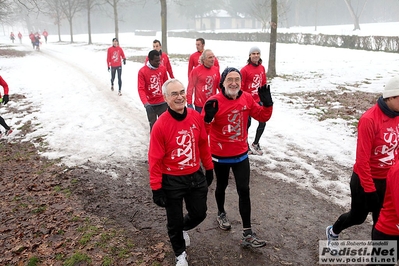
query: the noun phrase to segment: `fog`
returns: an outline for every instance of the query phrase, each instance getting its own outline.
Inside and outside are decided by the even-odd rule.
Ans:
[[[350,24],[354,21],[344,0],[280,0],[278,9],[279,17],[279,27],[308,26],[316,26]],[[119,4],[118,8],[119,24],[119,32],[131,32],[137,30],[161,30],[161,9],[159,0],[148,0],[141,3],[127,2]],[[355,13],[359,18],[360,26],[362,23],[393,22],[398,21],[399,1],[395,0],[374,1],[360,0],[351,0],[351,4]],[[53,19],[41,13],[29,12],[24,19],[21,13],[19,22],[16,18],[11,22],[3,23],[3,32],[8,35],[10,31],[16,32],[20,31],[25,34],[31,31],[41,31],[45,29],[53,35],[58,34],[58,27]],[[179,1],[187,6],[178,5],[176,0],[170,0],[168,4],[168,30],[195,30],[195,16],[189,16],[196,9],[194,0]],[[92,33],[107,33],[115,31],[112,7],[108,4],[103,4],[91,10],[91,27]],[[229,10],[233,14],[241,13],[246,17],[254,17],[251,13],[259,0],[241,1],[241,4],[231,5],[221,5],[220,0],[215,2],[215,8]],[[88,32],[87,21],[87,10],[82,10],[73,17],[73,34],[83,34]],[[60,35],[69,34],[69,23],[65,18],[60,24]],[[270,12],[266,6],[265,17],[269,17]],[[196,6],[211,0],[203,0],[195,4]],[[270,3],[270,0],[265,0],[264,3]]]

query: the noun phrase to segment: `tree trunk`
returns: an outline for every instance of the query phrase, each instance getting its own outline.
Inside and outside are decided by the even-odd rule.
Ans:
[[[166,0],[160,0],[161,6],[161,22],[162,40],[162,51],[166,53],[168,53],[167,50],[167,4]]]
[[[88,14],[87,12],[88,18],[88,44],[92,44],[91,33],[91,17],[90,19],[91,9],[90,0],[87,0],[87,8]]]
[[[351,5],[350,0],[344,0],[347,6],[354,23],[354,29],[352,30],[360,30],[359,18],[355,13],[353,7]]]
[[[118,18],[117,5],[117,1],[115,0],[113,1],[114,5],[113,3],[114,14],[115,28],[115,36],[119,41],[119,33]]]
[[[69,42],[73,43],[74,42],[73,39],[73,28],[72,19],[71,17],[69,21],[70,27],[70,31],[71,41]]]
[[[271,24],[270,43],[269,56],[268,69],[267,78],[272,78],[276,76],[276,53],[277,33],[277,20],[278,16],[277,11],[277,0],[271,0]]]
[[[317,31],[317,23],[318,9],[318,0],[316,0],[315,5],[315,29],[313,30]]]
[[[61,38],[60,27],[60,23],[61,23],[58,15],[57,18],[57,24],[58,32],[59,42],[61,42]]]

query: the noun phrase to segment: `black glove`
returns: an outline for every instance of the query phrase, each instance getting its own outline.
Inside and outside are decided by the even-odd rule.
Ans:
[[[270,85],[266,85],[266,84],[259,88],[258,89],[258,94],[262,103],[263,103],[263,106],[268,107],[273,106],[273,103],[270,91]]]
[[[153,195],[153,199],[154,203],[161,207],[166,207],[166,196],[162,188],[158,190],[152,190]]]
[[[194,109],[193,105],[192,104],[188,104],[187,107],[193,109]]]
[[[3,98],[2,102],[4,103],[2,104],[7,104],[9,100],[9,95],[4,95]]]
[[[213,169],[209,170],[206,170],[206,179],[208,187],[211,185],[214,178],[213,173]]]
[[[123,64],[126,65],[126,59],[123,59]]]
[[[110,72],[110,67],[108,67],[108,72]]]
[[[376,191],[374,192],[367,192],[365,193],[366,197],[366,202],[367,206],[370,211],[376,211],[381,208],[381,204],[377,193]]]
[[[218,110],[218,101],[214,99],[213,99],[206,102],[204,107],[205,113],[204,121],[207,123],[210,123],[213,119]]]

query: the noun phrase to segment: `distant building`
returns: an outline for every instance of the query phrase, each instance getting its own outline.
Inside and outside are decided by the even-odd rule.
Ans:
[[[197,16],[195,19],[195,30],[209,30],[232,29],[254,29],[262,27],[260,22],[254,18],[247,18],[242,14],[236,14],[233,16],[229,14],[226,10],[214,10],[205,14],[201,17]]]

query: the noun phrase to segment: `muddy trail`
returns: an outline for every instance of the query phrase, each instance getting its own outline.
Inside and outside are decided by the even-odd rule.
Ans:
[[[293,184],[280,181],[261,175],[253,169],[251,175],[252,215],[253,227],[257,235],[267,240],[267,246],[259,249],[242,248],[239,244],[242,226],[238,210],[238,198],[233,177],[231,178],[226,194],[226,210],[232,224],[232,230],[227,232],[219,229],[216,223],[216,215],[217,211],[214,196],[215,183],[210,186],[208,197],[208,215],[205,221],[195,229],[189,232],[191,239],[191,246],[187,249],[190,265],[318,265],[318,256],[319,240],[325,239],[324,233],[325,227],[333,222],[345,209],[319,198]],[[70,171],[71,178],[78,180],[75,184],[73,191],[78,197],[84,210],[130,232],[134,237],[136,243],[149,252],[165,252],[165,258],[158,262],[162,265],[173,265],[174,258],[167,236],[165,211],[152,202],[152,195],[148,185],[147,166],[146,161],[141,161],[131,168],[116,169],[110,165],[105,168],[118,173],[118,178],[110,181],[110,177],[105,173],[99,173],[97,166],[93,165],[86,165],[85,169],[74,169]],[[340,235],[342,239],[369,239],[370,224],[366,224],[348,229]],[[257,168],[256,164],[252,163],[251,168]],[[153,249],[162,246],[162,250]]]

